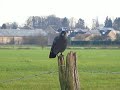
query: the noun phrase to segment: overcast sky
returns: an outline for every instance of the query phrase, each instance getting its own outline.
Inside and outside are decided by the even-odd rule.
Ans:
[[[20,24],[24,24],[27,19],[27,17],[32,16],[47,16],[53,14],[59,17],[66,17],[70,18],[71,17],[75,17],[76,19],[81,18],[85,20],[86,24],[90,26],[92,22],[92,19],[95,19],[97,16],[100,23],[103,23],[107,15],[113,19],[120,16],[120,1],[118,0],[0,0],[0,25],[3,25],[1,24],[7,22],[11,22],[15,21],[19,23]]]

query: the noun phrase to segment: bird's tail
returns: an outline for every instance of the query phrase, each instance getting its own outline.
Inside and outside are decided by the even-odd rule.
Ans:
[[[50,58],[55,58],[56,56],[57,55],[53,52],[50,52],[49,57]]]

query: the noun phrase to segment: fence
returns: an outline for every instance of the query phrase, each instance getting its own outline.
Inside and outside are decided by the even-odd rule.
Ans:
[[[82,45],[80,46],[89,45],[120,45],[120,41],[71,41],[71,45]]]

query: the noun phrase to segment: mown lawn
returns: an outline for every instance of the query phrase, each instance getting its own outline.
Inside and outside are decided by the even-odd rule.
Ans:
[[[49,53],[49,49],[48,48],[44,49],[43,50],[39,48],[29,49],[18,49],[14,48],[16,49],[0,49],[0,90],[60,90],[58,75],[57,58],[55,59],[49,59],[48,57]],[[65,55],[70,51],[72,51],[77,52],[77,56],[78,58],[77,62],[79,74],[81,90],[120,90],[120,50],[106,49],[85,49],[87,50],[81,49],[69,49],[64,52],[64,56]]]

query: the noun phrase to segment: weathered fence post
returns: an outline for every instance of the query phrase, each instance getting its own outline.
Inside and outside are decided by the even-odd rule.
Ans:
[[[59,55],[58,58],[58,66],[59,74],[59,78],[61,90],[65,90],[66,84],[65,71],[65,65],[64,56],[63,55]]]
[[[77,68],[76,61],[77,57],[76,59],[76,53],[71,52],[67,54],[66,61],[66,83],[67,81],[66,86],[66,90],[80,90],[80,86],[78,73]]]
[[[76,62],[77,58],[76,57],[76,53],[71,52],[67,54],[66,61],[66,66],[65,63],[64,56],[60,55],[58,58],[58,65],[59,69],[58,67],[59,71],[59,78],[61,89],[62,90],[80,90],[80,85],[78,73],[77,68]]]

